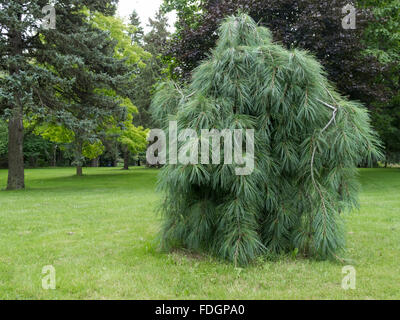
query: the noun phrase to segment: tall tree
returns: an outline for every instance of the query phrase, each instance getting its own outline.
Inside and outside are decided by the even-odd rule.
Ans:
[[[142,126],[136,127],[133,123],[133,115],[131,112],[124,123],[124,127],[118,133],[118,142],[121,144],[123,152],[124,164],[123,169],[128,171],[131,154],[137,156],[142,152],[146,151],[147,145],[147,141],[148,129],[144,129]]]
[[[170,34],[168,30],[168,20],[166,16],[162,11],[158,11],[154,19],[150,18],[148,25],[151,29],[142,39],[144,49],[151,54],[151,57],[146,60],[146,67],[142,69],[137,78],[135,84],[135,89],[134,102],[139,110],[138,116],[134,120],[135,124],[143,126],[148,128],[152,125],[151,116],[149,109],[154,89],[155,84],[166,76],[165,70],[167,65],[163,60]]]
[[[126,109],[122,104],[124,98],[133,97],[133,82],[138,70],[144,51],[136,45],[132,45],[126,32],[127,28],[119,18],[85,10],[81,12],[88,18],[72,25],[62,25],[61,28],[68,28],[75,31],[62,38],[48,36],[48,40],[55,44],[53,50],[47,50],[39,62],[49,69],[57,70],[63,78],[69,81],[71,85],[65,89],[56,88],[59,95],[58,99],[63,105],[62,112],[55,111],[52,115],[52,122],[61,123],[75,134],[73,143],[75,158],[74,163],[77,169],[77,175],[82,175],[82,167],[85,157],[83,153],[85,144],[93,145],[106,135],[106,129],[109,123],[116,121],[122,123],[126,117]],[[58,59],[60,52],[68,56],[70,61],[66,64]]]
[[[44,30],[43,25],[44,14],[43,9],[49,2],[45,0],[30,1],[10,0],[0,0],[0,75],[0,111],[8,120],[9,131],[8,158],[9,168],[7,190],[21,189],[25,188],[24,173],[23,142],[24,131],[23,122],[24,115],[31,114],[45,115],[48,108],[62,108],[54,97],[53,84],[63,88],[68,85],[59,74],[35,62],[42,59],[48,49],[52,51],[54,44],[47,40],[47,35],[52,35],[53,38],[62,38],[69,33],[69,29],[61,26],[69,25],[73,26],[76,22],[79,26],[84,16],[79,13],[85,6],[110,13],[115,12],[115,1],[104,1],[100,3],[92,0],[83,1],[71,0],[59,0],[54,2],[56,13],[56,29]],[[56,58],[65,64],[74,62],[60,50]]]
[[[146,146],[146,139],[147,131],[141,126],[135,126],[133,123],[133,113],[138,114],[138,108],[131,103],[144,89],[138,85],[144,71],[147,67],[144,62],[148,63],[151,58],[151,54],[143,50],[140,45],[142,42],[142,33],[137,31],[140,27],[140,23],[138,19],[134,19],[134,13],[131,17],[131,21],[137,25],[125,25],[120,18],[99,16],[93,20],[94,24],[103,30],[111,30],[111,37],[118,42],[115,57],[119,59],[123,59],[128,67],[132,70],[132,80],[135,81],[131,83],[132,89],[123,101],[122,106],[126,108],[127,112],[127,119],[121,123],[118,123],[118,119],[113,119],[115,123],[111,123],[111,129],[108,129],[109,134],[106,135],[106,145],[114,144],[111,148],[117,153],[118,149],[117,146],[120,144],[124,159],[124,169],[128,170],[130,157],[131,153],[136,154],[144,150]],[[136,28],[135,31],[136,40],[132,42],[128,41],[132,28]]]
[[[133,11],[129,17],[129,23],[130,27],[129,31],[129,35],[132,41],[132,44],[141,44],[143,39],[144,31],[142,25],[141,27],[141,22],[136,10],[133,10]]]

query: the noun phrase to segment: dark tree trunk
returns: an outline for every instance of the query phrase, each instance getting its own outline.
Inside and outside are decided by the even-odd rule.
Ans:
[[[83,145],[82,141],[77,141],[77,146],[76,153],[75,157],[76,157],[76,174],[77,176],[81,176],[83,175],[82,164],[83,166],[82,159],[82,151]]]
[[[82,166],[79,166],[79,164],[76,168],[76,175],[79,176],[83,176],[83,173]]]
[[[55,144],[53,151],[53,153],[52,166],[55,167],[57,166],[57,150],[58,146],[56,145]]]
[[[24,175],[24,165],[23,142],[24,133],[23,130],[23,120],[22,107],[18,106],[13,109],[13,113],[9,121],[9,126],[8,158],[8,179],[7,190],[17,190],[25,188]]]
[[[18,93],[14,93],[14,105],[11,106],[12,112],[8,125],[9,131],[8,135],[9,139],[8,144],[8,177],[7,190],[19,190],[25,188],[24,175],[24,165],[23,142],[24,133],[23,122],[23,108]],[[10,30],[10,41],[12,45],[12,55],[17,56],[22,54],[21,44],[22,38],[21,33],[16,30]],[[14,63],[9,67],[10,75],[18,74],[20,71],[18,63]],[[17,18],[21,19],[20,13]]]
[[[126,148],[125,147],[124,154],[124,165],[123,170],[129,170],[129,166],[130,154],[129,150]]]
[[[91,162],[91,167],[99,167],[99,157],[92,159]]]
[[[31,169],[32,168],[36,168],[37,166],[37,157],[33,156],[30,156],[29,161]]]

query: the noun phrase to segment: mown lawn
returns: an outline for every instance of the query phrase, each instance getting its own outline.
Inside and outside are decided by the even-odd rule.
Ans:
[[[230,264],[207,257],[181,252],[166,254],[158,251],[155,240],[160,221],[154,210],[161,196],[155,192],[156,170],[137,168],[124,172],[117,168],[89,168],[84,170],[86,176],[79,178],[73,176],[74,168],[26,170],[27,190],[20,192],[0,192],[0,299],[394,299],[400,299],[400,169],[360,169],[363,191],[360,197],[361,209],[348,216],[348,257],[356,270],[356,289],[346,291],[341,288],[343,264],[331,262],[321,262],[283,257],[277,261],[260,261],[245,269],[236,269]],[[57,290],[42,290],[42,267],[52,264],[56,270]],[[7,171],[0,170],[0,188],[5,188]]]

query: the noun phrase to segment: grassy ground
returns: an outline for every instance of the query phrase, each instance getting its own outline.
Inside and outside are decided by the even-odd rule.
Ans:
[[[259,262],[245,270],[235,269],[232,265],[209,258],[177,252],[168,254],[158,252],[155,237],[159,224],[159,219],[154,210],[160,196],[154,192],[157,171],[137,168],[126,172],[113,168],[93,168],[85,169],[86,176],[79,178],[73,176],[74,170],[70,168],[26,170],[27,190],[20,192],[0,192],[0,298],[5,299],[204,299],[379,299],[400,298],[400,169],[373,169],[361,170],[363,191],[360,197],[361,209],[348,217],[348,256],[356,270],[356,289],[344,291],[341,287],[343,266],[337,263],[300,260],[284,257],[275,262]],[[57,289],[53,290],[42,290],[42,267],[52,265],[56,268]],[[4,188],[7,172],[3,169],[0,173],[0,188]]]

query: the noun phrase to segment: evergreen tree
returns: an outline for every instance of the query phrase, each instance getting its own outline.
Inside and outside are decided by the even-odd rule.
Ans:
[[[154,19],[149,18],[148,26],[150,27],[150,31],[143,37],[143,48],[152,55],[151,57],[145,61],[146,65],[141,71],[136,79],[134,101],[135,105],[138,106],[139,110],[138,116],[134,118],[135,124],[147,127],[151,127],[151,115],[149,111],[152,96],[154,92],[154,87],[156,83],[165,77],[164,69],[166,68],[162,57],[166,49],[166,44],[170,35],[168,28],[168,18],[160,11],[158,11]]]
[[[59,110],[62,115],[64,105],[57,97],[56,88],[64,90],[71,84],[61,76],[65,65],[75,66],[80,60],[67,55],[63,50],[67,43],[78,50],[77,43],[71,40],[64,42],[71,30],[76,30],[77,26],[81,26],[85,18],[80,12],[85,7],[109,13],[115,12],[115,1],[71,0],[59,0],[54,2],[56,13],[56,28],[47,30],[43,26],[44,14],[41,10],[50,3],[46,0],[25,1],[17,0],[0,0],[0,112],[8,121],[9,130],[8,157],[9,168],[7,189],[21,189],[25,187],[24,174],[23,139],[24,135],[23,118],[28,114],[45,118],[49,110]],[[43,65],[48,52],[57,53],[52,59],[57,59],[60,69],[48,68]],[[58,53],[54,49],[56,44],[60,46]],[[93,61],[94,56],[89,59]]]
[[[379,141],[371,128],[368,114],[361,104],[348,100],[337,93],[329,83],[321,66],[309,53],[296,49],[288,50],[272,42],[269,30],[256,24],[248,15],[227,18],[219,29],[219,40],[210,57],[195,70],[188,88],[181,89],[171,82],[160,85],[152,105],[157,119],[171,119],[172,110],[178,110],[175,116],[179,128],[192,128],[200,137],[201,129],[255,129],[255,169],[250,175],[235,175],[238,164],[171,164],[164,167],[161,173],[159,188],[166,193],[162,207],[164,221],[161,233],[162,245],[165,249],[178,246],[205,251],[244,266],[261,254],[288,252],[297,249],[306,256],[322,259],[338,258],[337,253],[346,246],[342,214],[357,205],[357,165],[365,159],[373,159],[380,156]],[[180,149],[194,143],[193,139],[181,144]],[[221,151],[221,159],[225,154],[225,146]],[[243,156],[248,157],[247,151],[243,150]]]
[[[85,10],[81,12],[87,17],[72,24],[67,23],[60,25],[60,29],[68,28],[63,37],[48,35],[46,40],[54,44],[53,49],[47,50],[39,60],[46,68],[56,70],[59,76],[70,83],[69,87],[61,89],[56,87],[58,101],[62,106],[61,111],[55,110],[48,116],[48,120],[56,124],[61,124],[74,133],[73,145],[75,158],[74,163],[77,169],[77,175],[82,175],[82,167],[85,157],[84,153],[85,145],[94,146],[99,145],[101,138],[105,136],[107,127],[115,121],[122,123],[127,115],[126,109],[123,105],[123,99],[133,96],[133,82],[141,61],[142,49],[136,46],[132,46],[125,32],[127,28],[119,18]],[[99,152],[89,154],[86,158],[93,159],[101,154],[102,150],[96,148]],[[68,64],[58,58],[61,52],[68,57]]]
[[[142,28],[140,20],[136,10],[133,10],[133,11],[129,17],[129,23],[131,27],[129,31],[129,35],[133,44],[138,44],[142,43],[144,32],[143,28]]]
[[[169,25],[168,23],[168,19],[166,15],[163,11],[159,10],[156,14],[154,19],[149,18],[148,27],[150,27],[150,31],[144,36],[145,50],[156,56],[160,56],[165,52],[167,43],[170,33],[168,30]]]

